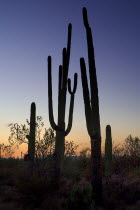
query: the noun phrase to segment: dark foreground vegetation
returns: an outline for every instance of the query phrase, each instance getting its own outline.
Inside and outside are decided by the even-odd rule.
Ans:
[[[104,168],[104,159],[102,159],[103,167],[103,196],[102,207],[94,207],[94,203],[91,199],[92,188],[91,185],[90,159],[87,155],[82,155],[78,157],[69,157],[64,159],[64,167],[60,183],[59,190],[55,188],[55,184],[52,180],[53,169],[52,165],[53,165],[52,157],[49,157],[44,160],[40,159],[36,160],[33,165],[29,161],[25,161],[21,159],[0,159],[0,209],[25,209],[29,210],[34,209],[61,210],[82,209],[80,210],[101,209],[140,209],[140,167],[134,167],[130,157],[115,157],[112,161],[112,175],[109,177],[105,177]]]

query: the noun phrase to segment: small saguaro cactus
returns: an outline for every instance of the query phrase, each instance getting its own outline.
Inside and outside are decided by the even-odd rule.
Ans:
[[[86,31],[87,42],[88,54],[89,78],[90,76],[90,92],[88,86],[88,82],[86,70],[86,66],[84,58],[80,58],[81,72],[82,84],[83,92],[83,96],[85,108],[85,113],[87,130],[91,140],[91,163],[92,193],[92,197],[96,204],[100,204],[102,197],[102,179],[101,158],[101,139],[100,122],[99,107],[98,88],[96,72],[95,60],[94,55],[94,49],[91,29],[88,22],[87,12],[86,8],[83,8],[83,18],[84,24]]]
[[[74,74],[74,86],[72,91],[71,86],[71,81],[68,77],[69,65],[70,58],[71,40],[72,26],[70,23],[68,26],[68,33],[67,48],[63,48],[62,57],[62,65],[59,66],[59,74],[58,95],[58,124],[55,123],[54,118],[53,111],[52,90],[52,61],[51,56],[48,56],[48,101],[49,115],[49,119],[51,126],[56,132],[56,137],[55,152],[54,156],[55,164],[55,174],[56,182],[58,181],[59,183],[59,179],[61,175],[62,168],[64,156],[65,144],[65,136],[67,136],[71,130],[72,126],[73,117],[74,101],[75,94],[77,87],[77,73]],[[67,85],[68,87],[68,91],[71,97],[70,102],[69,114],[68,125],[66,129],[65,128],[65,117],[66,105]]]
[[[32,161],[34,160],[35,152],[35,143],[36,127],[36,106],[34,102],[31,104],[30,122],[30,134],[25,137],[28,139],[28,159]]]
[[[106,127],[106,132],[105,147],[105,176],[108,177],[111,175],[112,161],[112,138],[111,131],[111,127],[112,126],[108,125]]]

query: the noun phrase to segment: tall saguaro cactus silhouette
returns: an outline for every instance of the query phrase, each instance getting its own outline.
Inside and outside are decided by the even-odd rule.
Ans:
[[[89,74],[90,78],[90,90],[89,92],[88,83],[85,61],[84,58],[80,58],[81,74],[83,91],[83,95],[85,108],[85,113],[87,130],[91,140],[91,161],[92,179],[93,199],[94,199],[96,203],[100,203],[102,196],[102,181],[101,160],[101,136],[100,125],[99,106],[98,89],[96,71],[94,54],[94,50],[91,29],[89,25],[87,16],[87,12],[86,8],[83,8],[83,18],[84,24],[86,31],[87,42],[88,54]]]
[[[25,137],[28,139],[28,152],[29,160],[33,161],[34,160],[35,152],[35,141],[36,125],[36,106],[34,102],[31,104],[30,122],[30,134]]]
[[[112,159],[112,138],[111,131],[111,127],[112,126],[108,125],[106,127],[106,132],[105,147],[105,176],[107,177],[111,175]]]
[[[72,26],[70,23],[68,26],[68,33],[67,48],[63,48],[62,57],[62,65],[59,66],[59,74],[58,95],[58,124],[55,123],[54,118],[53,111],[52,90],[52,61],[51,56],[48,56],[48,100],[49,114],[49,118],[51,126],[56,132],[56,136],[55,153],[54,158],[55,156],[55,176],[56,180],[59,180],[61,173],[63,163],[65,146],[65,136],[67,136],[71,130],[72,126],[73,117],[74,101],[75,94],[77,86],[77,73],[74,74],[74,86],[72,91],[71,86],[71,81],[68,77],[69,65],[70,58],[71,42]],[[71,96],[70,103],[69,114],[68,125],[66,129],[65,128],[65,115],[66,105],[67,85],[68,87],[68,91]]]

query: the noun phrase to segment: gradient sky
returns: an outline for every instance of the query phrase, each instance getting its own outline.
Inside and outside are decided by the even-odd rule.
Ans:
[[[78,88],[76,93],[73,126],[72,130],[67,139],[72,140],[82,146],[88,146],[90,141],[87,133],[85,119],[81,80],[79,58],[83,57],[87,58],[86,37],[82,16],[82,7],[87,7],[89,22],[92,29],[94,42],[96,63],[98,82],[100,105],[100,114],[102,135],[103,143],[105,136],[105,128],[107,124],[111,124],[114,143],[121,142],[130,134],[140,137],[140,55],[140,0],[48,0],[0,0],[0,102],[0,142],[6,142],[10,133],[8,123],[24,123],[27,118],[29,119],[31,102],[36,102],[37,110],[37,115],[42,116],[47,127],[50,126],[48,118],[47,78],[47,56],[52,54],[53,70],[53,95],[55,119],[57,120],[57,97],[58,75],[58,67],[61,63],[62,57],[62,48],[66,46],[67,36],[67,29],[68,23],[72,23],[73,27],[71,57],[69,75],[72,80],[74,72],[78,72]],[[69,100],[69,94],[68,94],[66,118],[68,116]]]

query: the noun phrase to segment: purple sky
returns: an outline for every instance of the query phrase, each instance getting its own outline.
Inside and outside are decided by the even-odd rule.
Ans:
[[[52,54],[53,64],[53,92],[55,116],[57,122],[57,96],[58,76],[58,67],[62,59],[62,48],[66,46],[67,34],[67,27],[68,23],[72,23],[73,27],[71,57],[69,75],[73,80],[74,71],[78,73],[78,88],[76,93],[73,128],[67,139],[74,140],[83,146],[89,143],[89,139],[85,125],[84,106],[82,93],[80,69],[79,58],[83,57],[87,58],[86,40],[85,31],[82,18],[82,7],[86,7],[88,11],[89,22],[93,33],[98,83],[100,103],[100,112],[102,136],[104,141],[105,126],[109,123],[112,127],[112,132],[114,141],[120,141],[127,137],[130,133],[134,136],[140,136],[140,55],[140,0],[119,0],[115,1],[109,0],[49,0],[0,0],[0,97],[1,101],[0,118],[0,142],[6,140],[9,135],[9,129],[7,125],[12,122],[24,123],[29,116],[30,106],[31,102],[36,102],[37,110],[37,114],[42,116],[47,127],[49,127],[48,112],[47,83],[47,56]],[[69,108],[69,93],[68,98],[67,108]]]

